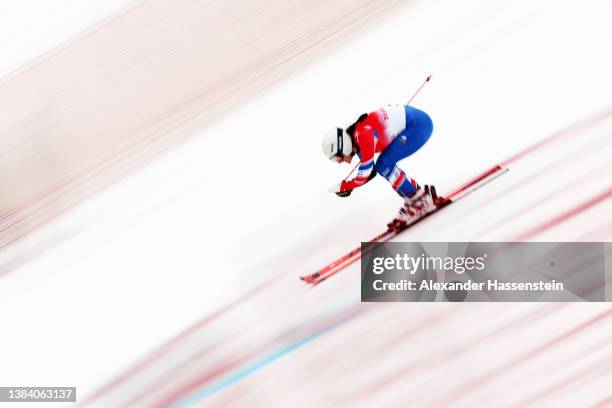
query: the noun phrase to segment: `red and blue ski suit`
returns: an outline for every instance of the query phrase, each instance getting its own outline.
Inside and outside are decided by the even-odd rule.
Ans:
[[[418,189],[418,185],[414,179],[408,177],[402,170],[397,167],[397,162],[411,155],[423,146],[429,138],[433,130],[433,122],[425,112],[407,105],[389,105],[368,114],[366,118],[357,123],[353,135],[353,143],[358,147],[358,155],[361,160],[357,175],[354,179],[342,182],[340,191],[349,191],[365,184],[371,174],[373,168],[391,183],[392,187],[403,197],[410,196]],[[374,158],[377,153],[381,153],[376,162]]]

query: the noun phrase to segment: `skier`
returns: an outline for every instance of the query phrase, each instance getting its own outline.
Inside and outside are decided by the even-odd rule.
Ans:
[[[388,180],[392,187],[403,199],[404,203],[395,219],[389,224],[389,228],[399,228],[432,211],[445,200],[441,197],[437,197],[433,186],[420,186],[414,179],[407,176],[397,165],[399,161],[411,155],[423,146],[431,135],[433,128],[432,120],[425,112],[408,105],[395,104],[384,107],[370,113],[364,113],[348,128],[335,127],[326,134],[322,143],[323,153],[330,159],[340,163],[350,163],[356,154],[361,161],[356,178],[345,180],[329,189],[341,197],[349,196],[353,189],[364,185],[379,173]],[[375,162],[374,157],[376,153],[381,153]]]

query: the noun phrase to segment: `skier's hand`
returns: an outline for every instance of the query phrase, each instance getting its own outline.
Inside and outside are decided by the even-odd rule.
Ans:
[[[346,181],[342,181],[340,184],[336,184],[327,189],[329,190],[327,191],[334,193],[340,197],[347,197],[351,194],[352,190],[349,189]]]

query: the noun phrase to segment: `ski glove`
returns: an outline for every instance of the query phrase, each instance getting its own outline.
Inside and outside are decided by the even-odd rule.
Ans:
[[[347,184],[349,184],[344,180],[339,184],[337,184],[332,186],[327,190],[330,192],[334,193],[340,197],[347,197],[351,194],[352,190],[347,189]]]

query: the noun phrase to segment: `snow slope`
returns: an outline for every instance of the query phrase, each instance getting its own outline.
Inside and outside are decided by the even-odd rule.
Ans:
[[[292,75],[148,166],[31,235],[20,244],[27,248],[59,235],[58,244],[26,262],[0,280],[0,318],[10,330],[2,334],[0,384],[71,384],[91,406],[336,406],[475,406],[495,400],[501,405],[587,406],[610,398],[610,307],[605,304],[408,304],[360,305],[357,264],[315,289],[305,288],[296,277],[314,270],[382,230],[401,202],[381,178],[344,200],[324,192],[350,169],[323,160],[318,141],[327,128],[384,103],[405,101],[429,72],[434,78],[413,103],[433,116],[435,131],[429,143],[401,166],[418,180],[448,191],[495,163],[506,163],[510,172],[468,198],[400,236],[398,240],[432,241],[495,240],[610,240],[612,236],[612,61],[609,55],[611,5],[606,1],[434,1],[410,2],[395,15],[341,49]]]

